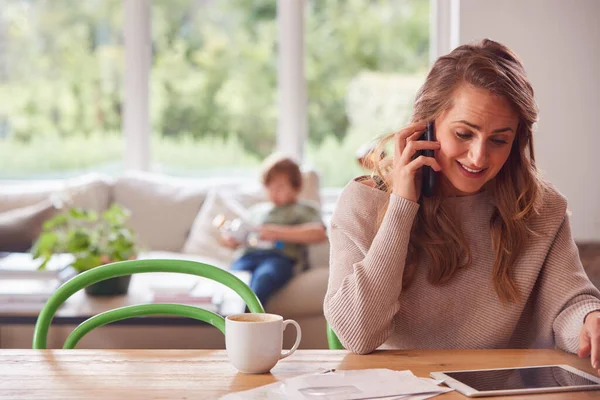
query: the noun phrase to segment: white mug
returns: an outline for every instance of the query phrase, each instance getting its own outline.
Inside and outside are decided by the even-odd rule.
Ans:
[[[280,360],[289,356],[295,352],[301,342],[301,328],[295,320],[283,320],[282,316],[264,313],[245,313],[228,316],[226,318],[225,336],[227,353],[230,361],[240,372],[253,374],[269,372]],[[296,342],[289,351],[282,352],[283,338],[283,332],[289,324],[295,325],[297,332]]]

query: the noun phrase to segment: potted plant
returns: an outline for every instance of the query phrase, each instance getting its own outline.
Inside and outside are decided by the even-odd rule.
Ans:
[[[78,208],[71,208],[55,216],[44,223],[42,232],[31,249],[34,258],[42,258],[43,261],[39,268],[43,270],[53,254],[60,253],[69,253],[73,255],[74,259],[72,266],[77,272],[82,272],[101,265],[113,262],[134,259],[137,255],[135,233],[129,228],[125,224],[130,215],[129,211],[114,203],[110,208],[98,215],[95,211]],[[86,293],[90,295],[114,295],[127,293],[131,276],[124,276],[109,279],[96,283],[85,288]]]

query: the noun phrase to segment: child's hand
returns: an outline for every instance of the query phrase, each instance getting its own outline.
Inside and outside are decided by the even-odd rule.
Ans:
[[[237,249],[241,244],[236,240],[232,237],[228,235],[222,235],[221,238],[221,243],[222,245],[231,249]]]
[[[279,226],[272,224],[263,224],[258,229],[260,239],[266,241],[276,241],[280,239],[281,235],[281,229]]]

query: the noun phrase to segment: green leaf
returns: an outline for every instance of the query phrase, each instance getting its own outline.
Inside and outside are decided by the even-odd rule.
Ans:
[[[43,256],[49,253],[53,253],[59,250],[59,238],[57,234],[53,232],[42,232],[38,238],[35,242],[30,252],[34,258],[38,258]]]
[[[75,219],[82,219],[84,218],[86,214],[84,210],[80,208],[76,207],[69,209],[68,214],[69,212],[69,216]]]
[[[77,229],[72,231],[68,232],[67,237],[67,251],[74,253],[83,251],[87,250],[90,246],[91,242],[89,233],[82,229]]]
[[[43,230],[48,231],[61,227],[65,226],[67,224],[68,220],[68,215],[65,213],[61,213],[44,222],[43,226]]]
[[[45,270],[46,267],[51,258],[51,254],[47,254],[42,263],[38,268],[38,270]]]
[[[77,220],[92,222],[97,221],[98,217],[97,213],[95,211],[91,210],[87,210],[75,207],[76,208],[71,208],[69,211],[69,216],[74,219]]]
[[[128,257],[130,254],[134,252],[135,242],[135,238],[133,232],[128,228],[123,228],[112,234],[109,240],[109,245],[115,252],[122,253],[126,253]]]
[[[99,220],[98,213],[94,210],[88,210],[87,213],[87,220],[91,222],[95,222]]]
[[[130,217],[130,212],[116,203],[113,203],[102,215],[102,219],[108,222],[112,226],[120,226],[124,225],[125,221]]]
[[[88,255],[76,258],[72,265],[77,271],[82,272],[93,268],[97,266],[101,265],[101,257],[96,255],[88,254]]]

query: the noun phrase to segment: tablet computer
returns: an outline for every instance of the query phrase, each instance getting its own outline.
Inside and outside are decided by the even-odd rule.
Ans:
[[[600,378],[586,373],[567,365],[549,365],[547,366],[534,366],[514,368],[452,371],[444,372],[431,372],[431,377],[437,380],[441,380],[448,386],[469,397],[542,393],[584,390],[600,390]]]

